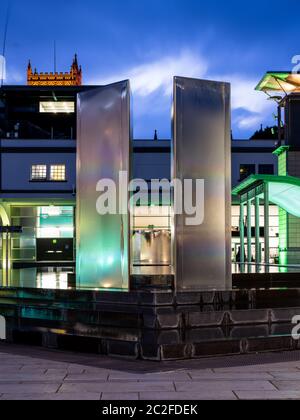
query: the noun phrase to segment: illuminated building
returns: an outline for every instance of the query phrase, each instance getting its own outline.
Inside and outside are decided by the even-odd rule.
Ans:
[[[7,254],[6,243],[10,247],[8,267],[14,269],[9,281],[1,284],[10,288],[0,288],[1,308],[11,321],[10,331],[19,333],[27,338],[28,330],[45,346],[58,347],[70,344],[69,339],[90,339],[98,352],[154,360],[197,357],[209,354],[221,354],[286,348],[286,339],[290,332],[290,325],[284,325],[285,309],[291,304],[290,295],[283,291],[261,290],[260,278],[255,285],[245,286],[245,279],[238,277],[235,286],[243,291],[219,289],[185,293],[174,291],[174,276],[170,275],[171,257],[171,203],[163,203],[163,212],[149,217],[142,206],[134,208],[132,226],[132,263],[134,270],[144,268],[146,274],[132,274],[129,293],[125,287],[125,293],[111,293],[118,290],[108,278],[106,283],[89,285],[66,292],[52,289],[75,289],[76,283],[72,279],[75,263],[75,244],[76,183],[77,93],[85,95],[94,86],[51,86],[46,79],[43,86],[5,86],[1,89],[0,108],[1,151],[0,212],[2,224],[22,226],[24,232],[10,235],[8,242],[1,242],[3,254]],[[277,172],[277,158],[272,153],[276,148],[273,140],[232,141],[232,184],[238,188],[267,179]],[[133,142],[133,177],[148,180],[155,178],[171,178],[171,144],[169,140],[137,141]],[[245,233],[245,217],[238,216],[238,200],[233,203],[233,237],[232,260],[235,260],[239,244],[238,234]],[[253,253],[253,236],[255,241],[254,258],[258,255],[258,240],[264,246],[265,232],[257,231],[253,234],[252,224],[248,223],[248,259]],[[109,270],[116,260],[113,254],[108,254],[96,261],[100,269]],[[272,218],[277,220],[277,226],[267,223],[273,231],[274,257],[278,247],[278,212]],[[274,321],[271,302],[275,295],[283,312],[277,311]],[[102,163],[110,168],[111,162],[103,152]],[[278,204],[274,199],[274,205],[269,207],[264,203],[265,210],[278,209]],[[287,313],[292,317],[300,309],[294,308]],[[224,176],[220,167],[216,165],[217,176]],[[218,212],[219,197],[216,197],[214,212]],[[262,311],[266,316],[266,325],[262,324]],[[268,339],[276,339],[276,348]],[[203,100],[202,104],[205,112],[207,102]],[[279,160],[280,171],[285,164]],[[92,170],[99,164],[96,158]],[[213,250],[208,257],[214,260]],[[183,156],[185,143],[181,141]],[[97,247],[97,237],[92,239]],[[175,335],[171,340],[169,330]],[[193,161],[197,167],[197,155]],[[280,278],[279,284],[287,284]],[[2,267],[6,269],[4,257]],[[87,183],[87,187],[96,189]]]
[[[70,72],[60,73],[56,72],[44,73],[42,72],[38,73],[36,69],[32,70],[32,66],[30,60],[27,69],[27,85],[30,86],[82,86],[82,68],[78,64],[77,55],[74,56],[73,62],[71,66]]]
[[[34,262],[43,263],[56,262],[68,266],[74,264],[74,254],[76,178],[76,97],[78,93],[94,88],[90,86],[49,85],[50,80],[37,75],[40,85],[18,86],[3,86],[1,91],[0,114],[1,157],[0,200],[13,224],[20,224],[25,226],[21,235],[15,235],[11,242],[11,254],[12,262],[15,267],[28,266]],[[162,215],[159,211],[156,217],[154,210],[151,220],[146,216],[146,209],[137,208],[133,220],[133,252],[132,257],[134,265],[145,264],[159,264],[166,267],[171,263],[170,224],[170,208],[167,204]],[[232,185],[236,186],[244,176],[253,173],[277,173],[276,157],[272,153],[275,149],[273,140],[233,140],[232,145]],[[135,140],[133,144],[133,177],[148,180],[155,178],[169,179],[171,171],[171,140]],[[234,203],[232,210],[232,259],[234,260],[239,248],[239,206]],[[271,240],[271,255],[278,256],[278,224],[277,207],[272,205]],[[261,238],[261,246],[263,251],[263,238]],[[77,60],[72,65],[78,67]]]

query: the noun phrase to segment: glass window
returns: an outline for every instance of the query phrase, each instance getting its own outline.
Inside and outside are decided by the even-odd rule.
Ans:
[[[251,175],[256,173],[256,169],[255,164],[241,164],[240,167],[240,181],[242,181],[247,178]]]
[[[259,174],[265,174],[274,175],[274,165],[272,164],[260,164],[259,167]]]
[[[50,172],[50,180],[53,181],[65,181],[66,179],[66,172],[65,165],[51,165]]]
[[[46,180],[47,178],[47,166],[45,165],[32,165],[31,170],[31,180]]]
[[[48,102],[40,102],[40,113],[74,113],[75,111],[75,103],[70,101],[66,102],[62,102],[58,101],[59,102],[50,101],[46,101]]]

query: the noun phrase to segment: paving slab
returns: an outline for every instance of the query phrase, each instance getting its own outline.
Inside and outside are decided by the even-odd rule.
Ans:
[[[101,399],[101,400],[112,401],[134,401],[139,400],[139,394],[137,393],[127,393],[123,392],[125,393],[103,393]]]
[[[76,401],[85,400],[90,401],[97,400],[99,401],[101,397],[101,393],[93,393],[75,394],[77,393],[71,394],[67,394],[51,393],[45,394],[46,393],[42,394],[3,394],[0,398],[0,400],[25,400],[23,401],[32,400],[72,400]]]
[[[288,352],[276,355],[270,354],[249,357],[215,358],[187,361],[159,363],[110,359],[103,356],[85,355],[32,348],[6,345],[4,351],[0,351],[0,400],[97,400],[118,401],[153,400],[161,401],[178,400],[232,400],[237,399],[296,400],[300,399],[300,352]],[[10,349],[17,354],[9,354]],[[260,363],[264,359],[269,362]]]
[[[114,372],[109,375],[108,380],[111,381],[116,381],[120,380],[124,381],[128,380],[129,381],[191,381],[191,377],[188,373],[182,372],[165,373],[163,372],[154,373],[136,374],[129,373],[123,372]]]
[[[64,383],[61,387],[59,391],[60,393],[77,392],[98,392],[117,393],[124,392],[128,393],[132,392],[155,391],[175,391],[174,384],[171,382],[128,382],[104,382],[82,383]]]
[[[63,381],[68,382],[91,382],[95,381],[102,382],[106,382],[108,379],[109,374],[100,372],[98,373],[93,372],[93,373],[72,374],[68,374]]]
[[[277,390],[269,381],[247,380],[240,381],[234,380],[220,380],[212,381],[202,380],[204,381],[182,382],[175,382],[175,387],[178,392],[193,392],[207,390],[214,391],[225,390],[229,390],[233,391],[238,390]]]
[[[25,383],[16,383],[12,384],[0,384],[0,394],[39,394],[56,393],[61,385],[60,383],[39,383],[35,384]]]
[[[210,373],[200,372],[193,373],[192,370],[189,374],[193,381],[202,380],[210,380],[214,381],[219,380],[239,380],[237,381],[244,380],[252,381],[261,380],[273,380],[274,376],[267,372],[232,372],[229,370],[223,373],[215,372]]]
[[[277,381],[277,380],[272,382],[277,389],[281,391],[300,391],[300,380],[296,381],[297,380],[287,381],[289,380],[281,381]]]
[[[300,390],[299,392],[293,391],[287,392],[289,391],[236,391],[235,393],[238,398],[238,399],[243,400],[300,400]]]
[[[140,400],[148,400],[165,401],[169,400],[173,401],[178,400],[178,401],[183,400],[193,400],[197,401],[206,400],[237,400],[237,398],[233,392],[229,391],[222,391],[220,390],[214,393],[204,390],[201,392],[195,392],[197,391],[191,392],[140,392]]]
[[[30,382],[49,383],[59,383],[63,382],[65,376],[63,375],[41,375],[34,373],[35,374],[29,373],[14,373],[10,374],[6,373],[4,374],[0,374],[0,383],[19,382],[25,382],[32,383]]]

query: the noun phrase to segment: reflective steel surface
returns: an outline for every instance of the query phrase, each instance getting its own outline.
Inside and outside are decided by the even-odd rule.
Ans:
[[[174,265],[176,276],[176,287],[178,291],[190,290],[222,289],[231,287],[231,222],[230,217],[231,193],[230,176],[231,168],[230,161],[231,157],[230,146],[230,84],[224,83],[175,77],[174,82],[173,139],[172,173],[174,178],[185,179],[205,179],[205,215],[203,224],[196,226],[186,226],[185,222],[186,214],[174,216],[173,242],[174,256]]]
[[[133,264],[145,264],[160,265],[162,264],[167,265],[171,265],[171,233],[167,230],[158,230],[152,229],[154,230],[142,231],[144,230],[134,232],[132,240],[133,258]]]
[[[130,167],[129,157],[130,143],[130,86],[128,80],[79,94],[78,101],[77,173],[77,264],[76,268],[77,278],[77,286],[112,289],[127,289],[129,281],[129,219],[128,214],[120,215],[99,215],[96,210],[96,201],[101,194],[95,190],[99,180],[108,178],[115,181],[118,189],[119,171],[125,171],[129,173]],[[117,192],[117,204],[120,204],[118,190]]]
[[[49,266],[41,268],[37,267],[16,269],[12,269],[10,273],[9,282],[6,284],[5,272],[0,268],[0,288],[16,288],[27,289],[31,288],[55,290],[65,290],[70,289],[83,290],[98,290],[103,291],[107,289],[103,288],[89,287],[84,285],[80,287],[73,282],[73,278],[74,268]],[[284,266],[270,265],[267,271],[264,265],[257,266],[254,264],[241,266],[240,264],[232,264],[232,271],[234,275],[243,274],[259,274],[255,279],[247,280],[247,276],[239,282],[238,287],[235,280],[233,289],[237,288],[251,289],[277,287],[274,277],[272,279],[263,277],[265,273],[272,274],[282,273],[284,277],[281,277],[278,281],[283,283],[283,279],[286,284],[285,288],[297,289],[299,286],[298,279],[295,284],[295,278],[288,275],[295,273],[299,278],[298,273],[300,273],[300,265],[296,266]],[[133,266],[132,271],[132,276],[141,276],[141,282],[145,277],[168,276],[172,275],[172,266],[162,266],[144,265],[142,266]],[[122,289],[115,288],[109,291],[121,291]],[[162,280],[167,283],[167,279]],[[223,288],[218,291],[226,290]],[[267,287],[268,282],[271,284]]]

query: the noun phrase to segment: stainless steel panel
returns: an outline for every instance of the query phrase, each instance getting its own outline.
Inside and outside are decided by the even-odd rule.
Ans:
[[[231,203],[230,166],[230,84],[177,77],[174,80],[173,153],[173,178],[183,179],[204,179],[205,185],[205,213],[203,225],[195,226],[186,226],[185,222],[186,214],[174,215],[173,244],[177,291],[188,290],[222,289],[231,288],[231,230],[230,209]]]
[[[78,287],[117,289],[127,289],[129,281],[129,214],[99,215],[96,209],[96,201],[100,194],[96,192],[96,185],[100,179],[110,179],[116,182],[117,188],[117,203],[120,204],[118,191],[119,171],[127,171],[129,175],[130,165],[130,88],[128,80],[107,86],[98,88],[79,94],[77,107],[78,117],[77,162],[77,212],[76,216],[77,236],[77,258],[76,269],[77,283]]]

